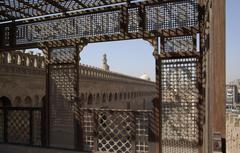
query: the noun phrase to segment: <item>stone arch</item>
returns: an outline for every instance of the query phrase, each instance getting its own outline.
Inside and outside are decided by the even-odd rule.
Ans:
[[[14,102],[14,106],[19,107],[21,107],[22,103],[22,101],[21,97],[17,96],[16,98],[15,96]]]
[[[18,53],[17,56],[17,65],[22,65],[22,58]]]
[[[124,91],[124,100],[126,100],[127,96],[127,95]]]
[[[27,55],[25,63],[27,65],[25,66],[30,66],[30,59]]]
[[[24,106],[27,107],[31,107],[32,105],[32,100],[28,95],[24,100]]]
[[[112,92],[111,94],[110,92],[108,101],[111,102],[112,100]]]
[[[96,95],[96,103],[99,104],[100,102],[100,94],[98,92]]]
[[[34,60],[33,65],[33,66],[37,68],[38,67],[38,63],[37,58],[34,58],[33,62]]]
[[[120,93],[119,98],[119,100],[122,100],[122,93]]]
[[[87,103],[88,105],[92,105],[93,103],[93,98],[92,94],[89,94],[88,97]]]
[[[97,100],[96,99],[96,94],[94,92],[93,97],[93,101]]]
[[[114,98],[115,101],[117,101],[117,97],[118,99],[117,94],[118,93],[115,93]]]
[[[104,93],[102,97],[102,103],[105,103],[106,101],[106,94]]]
[[[8,52],[7,55],[7,63],[12,63],[13,58],[11,53]]]
[[[4,96],[1,96],[3,97],[0,97],[0,106],[3,107],[11,107],[12,105],[11,101],[8,97]]]
[[[41,62],[41,68],[45,68],[45,63],[43,59]]]

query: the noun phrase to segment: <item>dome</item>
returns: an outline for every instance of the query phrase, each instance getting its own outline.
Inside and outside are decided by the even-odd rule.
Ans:
[[[139,78],[150,81],[151,80],[149,76],[146,74],[144,74]]]

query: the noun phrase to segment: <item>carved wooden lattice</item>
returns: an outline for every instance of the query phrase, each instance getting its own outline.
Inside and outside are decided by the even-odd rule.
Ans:
[[[134,138],[133,137],[135,134],[135,129],[134,124],[135,126],[134,119],[134,114],[130,112],[105,112],[103,111],[98,114],[98,151],[105,152],[115,152],[120,153],[124,152],[127,153],[131,153],[133,148],[133,146],[132,142]]]
[[[166,29],[177,28],[181,27],[194,26],[197,24],[198,19],[198,13],[197,4],[196,0],[184,0],[186,1],[181,1],[177,2],[167,3],[156,5],[150,6],[146,6],[146,16],[147,18],[146,23],[146,27],[148,31],[162,29]]]
[[[198,97],[199,93],[197,85],[197,65],[198,61],[197,58],[183,58],[179,59],[171,59],[161,60],[161,80],[162,102],[162,106],[161,110],[162,114],[162,149],[163,153],[177,153],[181,152],[188,153],[198,153],[199,145],[199,110],[198,112],[199,102]]]
[[[82,117],[82,118],[80,122],[82,123],[83,137],[84,150],[90,151],[94,149],[94,137],[95,137],[94,133],[96,125],[94,118],[94,111],[90,110],[81,110],[83,109],[80,110]]]
[[[42,145],[41,130],[41,110],[37,108],[0,108],[0,142],[19,144],[31,145],[38,146]]]
[[[112,152],[122,153],[123,152],[130,153],[134,152],[141,153],[149,153],[149,143],[148,139],[149,133],[149,112],[134,112],[123,110],[114,110],[106,109],[102,110],[96,109],[81,109],[80,110],[82,118],[81,122],[82,128],[81,126],[82,135],[84,146],[84,150],[87,151]]]
[[[41,111],[33,111],[32,113],[33,117],[32,120],[33,118],[32,122],[33,126],[32,124],[32,138],[33,136],[32,140],[33,145],[39,146],[42,145],[42,122]]]
[[[138,113],[135,115],[136,119],[136,153],[149,153],[149,147],[150,149],[149,142],[149,120],[150,118],[149,113],[145,113],[141,112],[143,113]]]
[[[8,116],[7,120],[8,120],[7,124],[8,128],[7,130],[8,138],[8,142],[12,143],[29,144],[30,138],[30,115],[28,111],[20,111],[12,110],[8,112]]]
[[[49,82],[50,104],[50,145],[56,147],[74,148],[74,107],[73,107],[76,102],[77,92],[76,93],[77,81],[77,68],[75,63],[76,51],[74,47],[67,47],[65,48],[55,48],[50,51],[50,62],[49,66],[50,78]]]
[[[184,36],[180,37],[176,37],[164,38],[164,50],[165,52],[169,52],[186,51],[193,51],[194,41],[193,36]]]
[[[124,33],[136,33],[145,31],[146,32],[156,30],[177,28],[186,27],[196,26],[198,23],[198,8],[196,0],[184,0],[186,1],[172,2],[160,4],[150,5],[145,5],[141,11],[139,7],[134,7],[126,8],[125,12],[121,11],[125,9],[108,10],[104,12],[100,12],[85,14],[77,16],[60,19],[20,25],[17,26],[16,44],[24,44],[57,40],[73,39],[78,38],[84,38],[88,39],[89,37],[118,35]],[[9,35],[7,31],[5,31],[5,35]],[[140,26],[144,28],[140,30]],[[89,39],[90,42],[93,39]],[[121,25],[124,23],[126,25]]]

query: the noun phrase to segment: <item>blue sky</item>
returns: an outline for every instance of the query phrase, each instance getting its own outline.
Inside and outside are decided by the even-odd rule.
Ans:
[[[138,77],[145,73],[149,75],[153,81],[155,78],[155,61],[152,55],[153,49],[149,43],[143,40],[131,40],[127,41],[123,41],[109,42],[90,44],[86,46],[81,54],[81,62],[87,64],[99,67],[101,66],[102,57],[105,52],[108,58],[108,63],[110,66],[110,70]],[[227,5],[226,8],[226,81],[228,82],[235,79],[240,78],[240,67],[239,69],[240,61],[240,46],[239,48],[240,40],[240,0],[226,0]]]
[[[130,40],[126,41],[109,42],[90,44],[84,48],[83,52],[80,54],[81,58],[81,62],[87,64],[95,66],[100,67],[102,62],[102,57],[105,52],[107,55],[108,62],[111,71],[119,72],[133,76],[139,77],[145,73],[149,75],[153,81],[155,78],[155,60],[152,54],[153,50],[153,49],[150,44],[146,41],[142,40]]]
[[[239,10],[240,4],[240,0],[225,0],[227,1],[226,20],[226,72],[227,82],[235,79],[240,78],[240,44],[240,8]]]

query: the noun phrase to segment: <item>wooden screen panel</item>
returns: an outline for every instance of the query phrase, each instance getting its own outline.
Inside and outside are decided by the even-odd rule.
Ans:
[[[197,70],[198,58],[180,58],[178,59],[169,59],[161,60],[161,93],[162,97],[161,102],[161,117],[162,127],[161,131],[162,139],[161,137],[162,145],[162,153],[198,153],[199,147],[199,139],[200,135],[199,128],[199,102],[198,95],[199,97],[199,92],[197,84]]]

